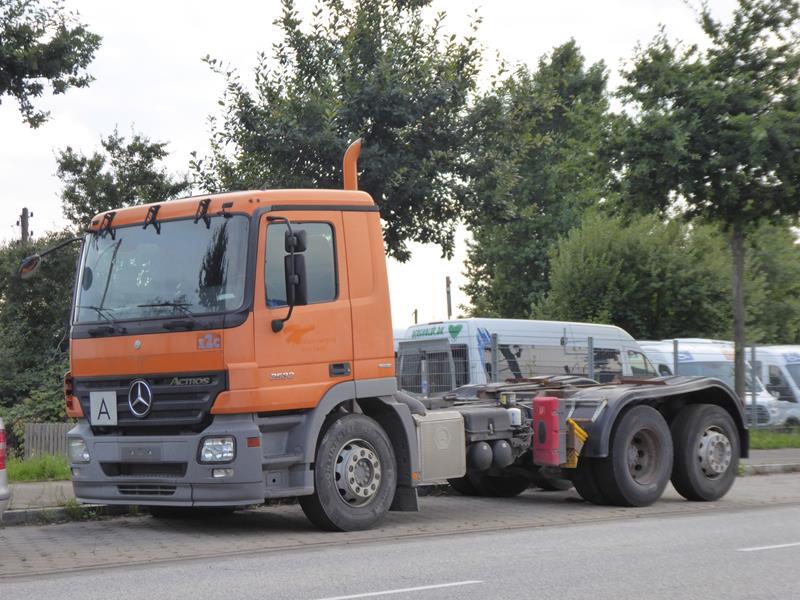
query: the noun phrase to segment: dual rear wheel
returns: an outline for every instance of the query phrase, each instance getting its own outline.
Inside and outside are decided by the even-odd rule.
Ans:
[[[732,419],[726,411],[716,405],[698,404],[686,406],[677,416],[670,427],[658,411],[648,406],[635,406],[623,415],[612,433],[609,456],[604,458],[582,457],[572,479],[576,489],[585,500],[597,504],[625,506],[646,506],[659,499],[670,480],[681,495],[690,500],[712,501],[724,496],[732,485],[736,475],[740,450],[738,432]]]

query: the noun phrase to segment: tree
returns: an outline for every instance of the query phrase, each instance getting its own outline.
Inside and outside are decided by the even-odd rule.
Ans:
[[[68,369],[67,353],[60,348],[60,343],[66,336],[78,249],[77,245],[68,246],[50,256],[43,262],[35,277],[24,281],[15,275],[22,258],[72,237],[72,232],[64,231],[47,235],[29,244],[10,242],[0,246],[0,320],[0,336],[4,340],[0,350],[0,412],[11,432],[13,445],[20,442],[22,429],[26,421],[63,420],[65,415],[61,380]]]
[[[65,217],[78,228],[84,228],[96,214],[109,210],[144,203],[162,201],[177,197],[191,190],[191,183],[187,176],[172,176],[158,164],[168,156],[165,142],[152,142],[145,136],[134,133],[129,143],[116,131],[101,140],[102,150],[88,157],[68,147],[57,154],[57,176],[63,181],[62,206]]]
[[[733,259],[732,281],[737,394],[744,393],[745,298],[744,283],[746,237],[760,222],[795,219],[800,211],[800,162],[797,156],[797,141],[800,137],[800,40],[797,33],[800,15],[796,0],[741,0],[728,27],[715,20],[705,5],[700,12],[700,24],[710,43],[707,51],[670,42],[663,31],[647,47],[639,50],[630,69],[623,73],[625,80],[619,95],[633,112],[623,127],[619,168],[622,174],[622,199],[638,209],[681,212],[688,220],[700,218],[721,224],[728,238]]]
[[[71,87],[87,87],[94,79],[85,72],[101,42],[101,37],[87,30],[85,25],[78,22],[77,14],[66,12],[62,1],[20,0],[0,0],[0,103],[5,95],[15,98],[19,104],[24,120],[33,128],[40,126],[49,116],[49,112],[38,110],[34,107],[33,100],[42,96],[48,81],[54,94],[61,94]]]
[[[456,220],[462,215],[467,190],[464,179],[466,141],[465,117],[468,99],[474,88],[480,56],[474,37],[459,40],[441,35],[443,13],[427,26],[420,11],[430,0],[358,0],[346,7],[340,0],[319,0],[309,26],[302,24],[292,0],[283,0],[283,14],[276,22],[283,39],[273,47],[272,59],[260,53],[252,92],[245,87],[236,71],[224,67],[218,60],[207,58],[208,65],[227,79],[221,119],[212,119],[212,156],[192,162],[199,183],[209,191],[272,187],[341,187],[341,158],[348,143],[359,136],[365,139],[359,186],[371,194],[380,207],[388,253],[401,261],[409,259],[408,240],[439,244],[446,256],[452,253]]]
[[[608,195],[611,181],[609,159],[603,151],[611,120],[608,110],[607,73],[602,61],[588,67],[575,41],[569,41],[541,58],[535,73],[523,66],[510,75],[495,82],[489,92],[478,100],[471,116],[472,132],[470,174],[474,201],[468,221],[473,240],[469,245],[466,273],[468,280],[465,290],[472,302],[471,312],[476,315],[526,318],[533,303],[542,299],[548,288],[549,252],[559,237],[578,224],[585,210]]]
[[[728,337],[730,312],[726,300],[730,265],[723,240],[712,226],[699,226],[692,229],[678,221],[665,223],[652,215],[635,218],[628,223],[622,218],[593,213],[587,216],[582,224],[560,240],[551,257],[550,289],[546,299],[534,306],[533,318],[617,324],[638,339],[659,339],[676,336],[687,337]]]

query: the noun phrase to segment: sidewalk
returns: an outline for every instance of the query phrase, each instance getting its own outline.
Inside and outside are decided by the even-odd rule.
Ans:
[[[45,511],[51,512],[53,518],[61,518],[61,513],[67,502],[74,499],[71,481],[49,481],[45,482],[19,483],[11,484],[12,495],[10,508],[3,517],[3,524],[8,525],[23,522],[28,522],[35,518],[35,514]],[[764,475],[776,473],[800,472],[800,448],[795,449],[761,450],[752,450],[750,458],[742,460],[742,471],[744,475]],[[119,507],[122,513],[128,507]]]

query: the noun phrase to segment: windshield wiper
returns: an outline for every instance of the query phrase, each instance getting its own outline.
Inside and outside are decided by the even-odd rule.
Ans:
[[[188,303],[172,302],[166,301],[165,302],[138,304],[137,307],[144,308],[171,307],[181,312],[189,318],[185,319],[165,322],[163,325],[164,328],[170,330],[181,329],[192,329],[198,324],[194,314],[187,307],[191,305]]]
[[[111,314],[110,309],[91,305],[78,305],[78,308],[82,308],[94,310],[100,317],[113,325],[103,325],[96,327],[89,328],[88,331],[89,335],[94,336],[111,335],[117,333],[126,333],[126,328],[118,326],[116,321]]]

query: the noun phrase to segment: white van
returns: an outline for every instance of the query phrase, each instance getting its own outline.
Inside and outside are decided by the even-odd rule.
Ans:
[[[800,346],[794,345],[777,345],[775,346],[756,346],[756,354],[755,367],[759,377],[764,383],[767,389],[781,401],[785,403],[787,413],[786,424],[793,426],[800,426]],[[752,355],[752,348],[747,348],[747,356],[748,360]]]
[[[589,376],[589,338],[593,339],[594,379],[608,383],[618,376],[656,377],[656,372],[632,336],[616,326],[581,323],[509,319],[469,318],[410,326],[398,342],[397,373],[399,387],[407,391],[428,396],[439,395],[466,384],[483,384],[493,381],[513,381],[541,375],[574,375]]]
[[[641,347],[659,373],[692,376],[702,376],[718,378],[734,389],[734,344],[729,341],[698,338],[678,338],[678,372],[674,374],[674,339],[656,341],[638,341]],[[760,379],[756,377],[755,382],[758,425],[773,426],[784,424],[787,418],[786,403],[780,402],[765,389]],[[744,400],[748,416],[752,410],[752,395],[753,383],[749,364],[747,364],[746,382],[747,396]]]

